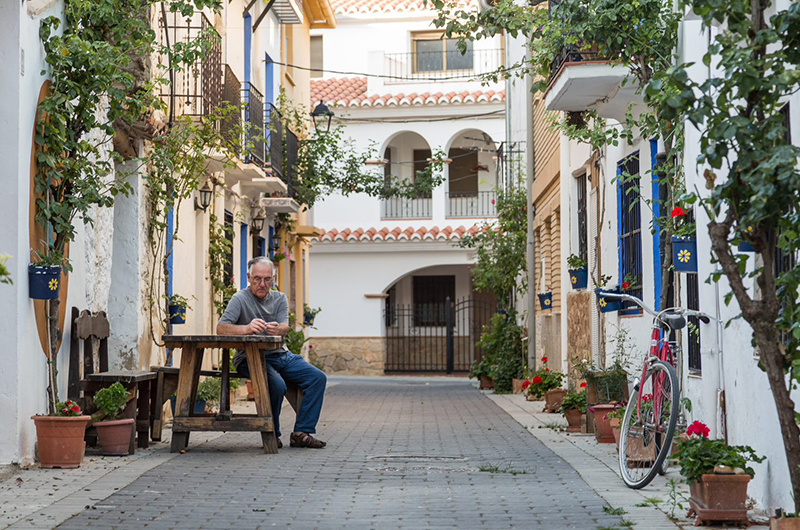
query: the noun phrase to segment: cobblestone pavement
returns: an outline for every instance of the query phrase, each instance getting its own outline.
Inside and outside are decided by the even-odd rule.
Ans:
[[[463,380],[427,382],[422,378],[399,380],[388,379],[346,380],[328,390],[318,435],[329,443],[324,450],[283,448],[278,455],[263,455],[259,448],[260,437],[253,433],[230,433],[199,444],[190,442],[189,451],[146,471],[134,482],[62,524],[63,529],[110,528],[406,528],[473,528],[580,529],[619,528],[623,518],[605,513],[608,506],[584,481],[577,472],[495,404]],[[293,422],[288,409],[282,417],[287,432]]]

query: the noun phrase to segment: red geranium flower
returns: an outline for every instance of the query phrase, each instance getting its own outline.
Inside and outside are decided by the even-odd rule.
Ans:
[[[549,372],[549,368],[545,368],[545,372]]]
[[[583,382],[580,384],[580,388],[585,388],[587,387],[587,383],[586,382]]]
[[[73,405],[71,408],[71,411],[75,412],[79,412],[80,410],[78,406],[77,405]]]
[[[493,205],[495,204],[495,200],[493,198],[491,201],[492,206]]]
[[[535,376],[532,381],[533,384],[538,384],[542,383],[542,378],[539,376]]]
[[[703,437],[707,439],[710,433],[710,429],[706,425],[699,421],[695,421],[688,427],[687,432],[688,435],[698,435]]]
[[[546,357],[542,357],[542,361],[543,363],[547,363],[548,361],[548,357],[544,356]]]
[[[686,215],[686,213],[681,206],[676,206],[672,211],[670,215],[673,218],[682,217]]]
[[[623,290],[627,290],[630,286],[630,282],[626,281],[624,281],[621,286],[622,291]]]
[[[526,380],[526,381],[523,382],[522,387],[523,390],[527,389],[531,384],[531,382]]]
[[[646,403],[653,400],[653,395],[651,394],[646,394],[642,396],[642,400],[645,404]]]

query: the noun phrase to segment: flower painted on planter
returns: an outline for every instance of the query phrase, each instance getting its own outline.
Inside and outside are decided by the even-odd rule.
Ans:
[[[48,286],[49,288],[49,290],[53,291],[57,290],[58,286],[58,280],[56,279],[51,279]]]
[[[679,252],[678,256],[678,260],[682,262],[682,263],[686,263],[690,260],[691,256],[691,254],[688,250],[684,249]]]
[[[670,215],[672,218],[676,218],[685,216],[686,214],[682,207],[678,206],[676,206],[672,211]]]
[[[541,384],[542,382],[542,378],[539,376],[535,376],[532,381],[533,384]]]
[[[687,434],[691,436],[692,435],[696,435],[708,438],[710,433],[710,429],[706,425],[699,421],[694,421],[687,429]]]
[[[599,301],[599,305],[604,308],[606,307],[607,303],[605,299],[603,298],[602,297]]]
[[[541,359],[543,363],[547,363],[548,361],[548,357],[544,356],[546,357],[542,357],[542,359]]]
[[[571,276],[571,282],[573,285],[577,283],[577,277],[573,276]]]
[[[587,383],[586,382],[583,382],[580,384],[580,388],[585,388],[587,387]]]
[[[545,306],[550,306],[552,302],[551,299],[546,299],[544,302]]]
[[[531,385],[531,382],[526,380],[527,381],[524,381],[522,385],[522,389],[525,390]]]

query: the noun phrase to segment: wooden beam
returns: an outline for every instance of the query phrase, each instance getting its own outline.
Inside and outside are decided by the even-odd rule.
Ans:
[[[219,421],[212,417],[177,417],[173,419],[173,432],[210,431],[217,432],[228,431],[232,432],[237,431],[257,431],[274,433],[274,426],[271,418],[255,417],[235,417],[229,420]]]

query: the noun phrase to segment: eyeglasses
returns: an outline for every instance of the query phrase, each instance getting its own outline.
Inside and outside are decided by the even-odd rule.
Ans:
[[[267,277],[263,278],[259,277],[250,277],[251,282],[256,285],[261,284],[268,284],[272,282],[273,278],[271,277]]]

